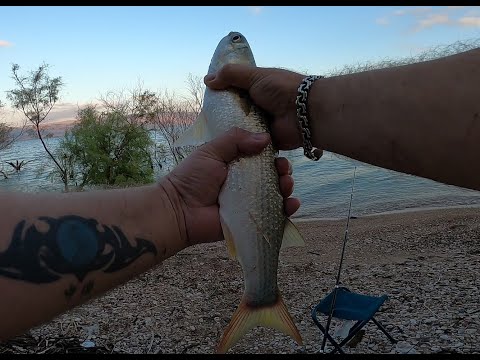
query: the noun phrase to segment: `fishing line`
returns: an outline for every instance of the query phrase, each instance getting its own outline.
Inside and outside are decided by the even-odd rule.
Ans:
[[[335,285],[331,306],[322,343],[321,350],[323,352],[326,342],[327,336],[333,315],[334,307],[335,307],[337,291],[339,287],[340,282],[340,278],[344,257],[346,246],[348,239],[348,234],[349,226],[353,195],[354,191],[354,187],[356,175],[356,165],[354,171],[351,190],[349,207],[346,226],[340,262]]]

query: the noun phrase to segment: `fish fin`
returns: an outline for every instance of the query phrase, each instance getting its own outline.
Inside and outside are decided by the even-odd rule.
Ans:
[[[179,137],[174,143],[174,146],[177,147],[189,145],[199,145],[207,142],[213,139],[214,137],[208,127],[208,123],[207,118],[202,110],[193,124],[183,133]]]
[[[285,334],[290,336],[300,345],[302,345],[302,338],[287,308],[280,295],[279,295],[276,302],[269,306],[257,307],[249,306],[243,299],[239,306],[233,315],[231,320],[224,333],[217,347],[217,353],[225,353],[234,345],[251,329],[257,326],[263,326],[279,330]]]
[[[269,239],[265,233],[262,230],[251,213],[250,212],[248,213],[250,218],[256,226],[257,230],[258,233],[262,234],[263,239],[268,243],[271,248],[271,243]]]
[[[224,237],[226,241],[227,249],[229,254],[232,259],[236,259],[236,248],[233,239],[233,235],[225,221],[224,221],[222,217],[220,217],[220,221]]]
[[[305,242],[297,227],[295,225],[291,220],[287,218],[285,222],[285,225],[281,249],[287,248],[288,247],[301,246],[305,246]]]

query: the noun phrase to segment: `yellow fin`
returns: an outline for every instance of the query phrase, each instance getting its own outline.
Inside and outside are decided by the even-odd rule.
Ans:
[[[300,246],[305,246],[305,243],[303,238],[298,229],[293,223],[290,219],[286,218],[285,225],[281,249],[282,249],[289,247]]]
[[[257,326],[263,326],[276,329],[291,337],[300,345],[302,345],[302,338],[289,312],[280,295],[275,303],[269,306],[261,307],[257,307],[249,306],[243,299],[239,306],[233,315],[229,324],[225,330],[221,340],[217,347],[217,353],[225,353],[234,345],[251,329]]]
[[[179,137],[174,143],[174,146],[177,147],[189,145],[199,145],[208,142],[214,138],[209,129],[208,128],[208,121],[202,109],[195,122],[183,133]]]
[[[220,221],[223,233],[226,243],[228,252],[231,258],[234,259],[236,258],[236,249],[233,238],[233,235],[228,227],[228,226],[224,220],[220,216]]]

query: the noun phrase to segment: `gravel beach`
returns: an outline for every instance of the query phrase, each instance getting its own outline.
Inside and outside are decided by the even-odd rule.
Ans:
[[[385,294],[389,297],[376,317],[399,343],[391,344],[372,322],[366,326],[363,338],[355,345],[343,347],[347,353],[480,353],[478,341],[480,332],[480,208],[462,208],[410,212],[354,218],[350,223],[349,239],[342,276],[342,284],[357,292],[372,295]],[[243,280],[240,265],[228,258],[224,242],[191,247],[168,259],[160,266],[138,278],[21,336],[0,344],[0,353],[73,353],[77,352],[110,353],[212,353],[242,296]],[[274,330],[262,328],[254,328],[231,349],[230,353],[317,353],[320,349],[322,336],[310,317],[311,308],[334,287],[345,227],[345,220],[295,221],[306,241],[306,247],[285,249],[280,255],[279,284],[284,299],[303,337],[304,345],[298,347],[292,339]]]

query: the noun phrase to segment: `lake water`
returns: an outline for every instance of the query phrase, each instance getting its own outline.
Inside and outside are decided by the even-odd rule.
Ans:
[[[407,209],[458,206],[480,206],[480,192],[463,189],[438,183],[428,180],[383,169],[339,157],[331,153],[326,152],[320,161],[314,162],[304,157],[301,150],[280,153],[289,159],[293,165],[295,181],[294,196],[299,197],[303,203],[295,218],[343,218],[347,216],[354,167],[357,166],[354,196],[352,206],[352,215],[358,216],[393,211],[402,211]],[[31,160],[20,172],[5,179],[0,175],[0,190],[33,192],[40,191],[61,191],[63,187],[62,183],[52,181],[46,172],[41,170],[46,160],[46,154],[39,140],[35,139],[16,142],[11,148],[0,153],[0,169],[10,172],[14,169],[4,161]],[[59,138],[47,139],[49,147],[56,148]],[[156,176],[162,176],[159,171]]]

